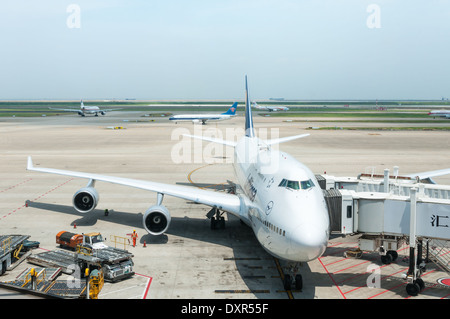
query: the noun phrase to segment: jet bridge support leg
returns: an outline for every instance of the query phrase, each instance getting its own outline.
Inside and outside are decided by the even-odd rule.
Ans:
[[[416,241],[416,210],[417,198],[416,189],[412,187],[410,198],[410,236],[409,240],[410,247],[409,268],[406,275],[407,284],[406,287],[406,292],[411,296],[417,296],[424,287],[424,281],[420,278],[422,274],[423,268],[418,266],[418,261],[420,261],[416,257],[416,248],[420,253],[420,258],[421,260],[422,245],[421,241]]]

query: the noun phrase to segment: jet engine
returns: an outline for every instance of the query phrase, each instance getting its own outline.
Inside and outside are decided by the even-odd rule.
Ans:
[[[143,217],[143,223],[144,227],[150,234],[155,235],[159,235],[163,233],[168,229],[171,219],[169,212],[165,206],[161,205],[156,205],[149,208],[146,212]]]
[[[86,187],[81,189],[76,192],[73,198],[73,205],[76,210],[81,213],[87,213],[92,211],[97,205],[99,200],[99,196],[98,193],[95,188],[91,187]]]

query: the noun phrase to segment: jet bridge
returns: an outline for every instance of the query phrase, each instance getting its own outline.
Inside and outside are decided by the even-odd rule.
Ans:
[[[406,275],[408,295],[417,295],[423,287],[423,282],[420,278],[423,269],[416,266],[422,262],[422,250],[426,247],[426,260],[432,261],[445,271],[450,273],[450,186],[433,184],[409,178],[404,178],[397,176],[389,176],[389,171],[385,170],[384,175],[362,174],[356,178],[338,178],[326,175],[319,175],[317,179],[324,192],[324,196],[329,210],[331,231],[343,234],[362,234],[359,240],[359,246],[358,250],[347,252],[351,255],[358,257],[362,255],[362,251],[376,251],[380,253],[382,262],[386,264],[394,261],[398,256],[396,251],[404,244],[410,244],[410,267]]]

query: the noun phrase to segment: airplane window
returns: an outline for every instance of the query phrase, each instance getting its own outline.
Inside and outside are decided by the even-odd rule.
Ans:
[[[311,179],[310,179],[306,181],[301,181],[301,188],[303,189],[307,189],[311,188],[315,186]]]
[[[312,180],[311,179],[304,181],[291,181],[284,179],[280,182],[279,187],[284,187],[295,190],[303,189],[305,190],[311,188],[315,186]]]
[[[299,182],[297,181],[288,181],[287,184],[287,188],[292,188],[290,189],[298,190],[299,188]]]

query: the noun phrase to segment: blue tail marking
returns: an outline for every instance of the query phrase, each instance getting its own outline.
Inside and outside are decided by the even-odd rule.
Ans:
[[[237,106],[238,103],[236,101],[228,110],[227,112],[221,114],[224,115],[234,115],[236,114]]]

